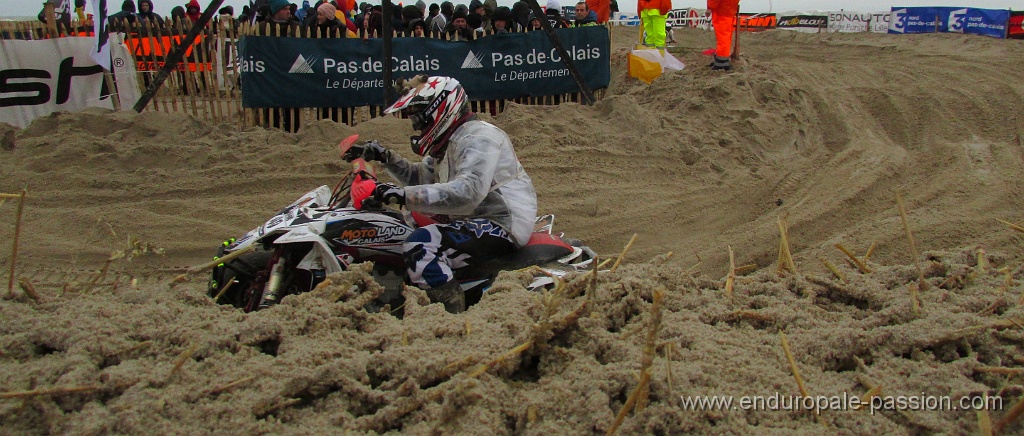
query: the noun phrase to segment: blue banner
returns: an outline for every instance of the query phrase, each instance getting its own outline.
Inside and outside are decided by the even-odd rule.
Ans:
[[[1004,10],[980,9],[973,8],[962,8],[950,11],[948,21],[948,31],[952,32],[976,34],[1000,38],[1006,37],[1007,26],[1010,16],[1010,10]]]
[[[1000,10],[954,7],[893,7],[891,12],[889,33],[894,34],[928,33],[941,32],[966,33],[983,35],[1001,38],[1005,37],[1007,26],[1010,17],[1009,10]]]
[[[381,58],[383,43],[382,39],[321,39],[255,36],[241,38],[238,62],[242,87],[243,107],[355,107],[384,104],[383,64]],[[554,95],[578,92],[578,86],[544,32],[532,32],[491,35],[472,41],[454,42],[428,38],[394,38],[393,43],[392,67],[394,78],[406,78],[418,74],[450,76],[460,80],[471,100],[495,100],[534,96]],[[601,25],[555,31],[590,89],[606,88],[610,81],[610,42],[608,30]]]
[[[925,7],[905,7],[901,8],[893,7],[891,12],[889,32],[891,34],[933,33],[939,31],[947,26],[946,22],[949,16],[948,12],[957,8]]]

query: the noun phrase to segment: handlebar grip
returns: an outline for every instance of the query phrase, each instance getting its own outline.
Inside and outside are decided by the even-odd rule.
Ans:
[[[376,210],[383,209],[383,203],[379,200],[372,197],[369,197],[362,200],[361,209],[366,210]]]

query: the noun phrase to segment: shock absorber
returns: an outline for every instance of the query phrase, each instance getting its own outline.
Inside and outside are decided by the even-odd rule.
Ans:
[[[284,268],[286,261],[286,257],[281,255],[271,269],[270,276],[264,289],[259,305],[259,309],[263,309],[277,304],[280,296],[280,291],[284,278]]]

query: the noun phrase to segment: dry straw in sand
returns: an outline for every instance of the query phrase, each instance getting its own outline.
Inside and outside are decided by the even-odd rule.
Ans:
[[[918,290],[923,291],[928,291],[928,286],[925,280],[923,267],[921,265],[920,258],[912,232],[909,225],[909,222],[906,210],[902,196],[897,195],[897,201],[900,215],[910,247],[912,257],[919,274],[919,283]]]
[[[27,197],[27,187],[19,194],[0,194],[0,200],[12,199],[17,198],[19,201],[16,214],[15,233],[12,243],[12,250],[10,271],[8,287],[9,296],[13,298],[14,294],[14,286],[18,249],[18,245],[20,237],[25,200]]]

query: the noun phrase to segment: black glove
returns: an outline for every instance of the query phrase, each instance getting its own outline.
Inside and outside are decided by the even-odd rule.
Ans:
[[[385,163],[390,163],[392,156],[391,151],[385,148],[375,140],[372,140],[358,145],[354,145],[345,153],[344,160],[351,162],[351,161],[357,158],[361,158],[367,161],[377,161]]]
[[[389,204],[404,205],[406,200],[404,189],[388,183],[378,183],[373,192],[372,197],[384,204]]]

